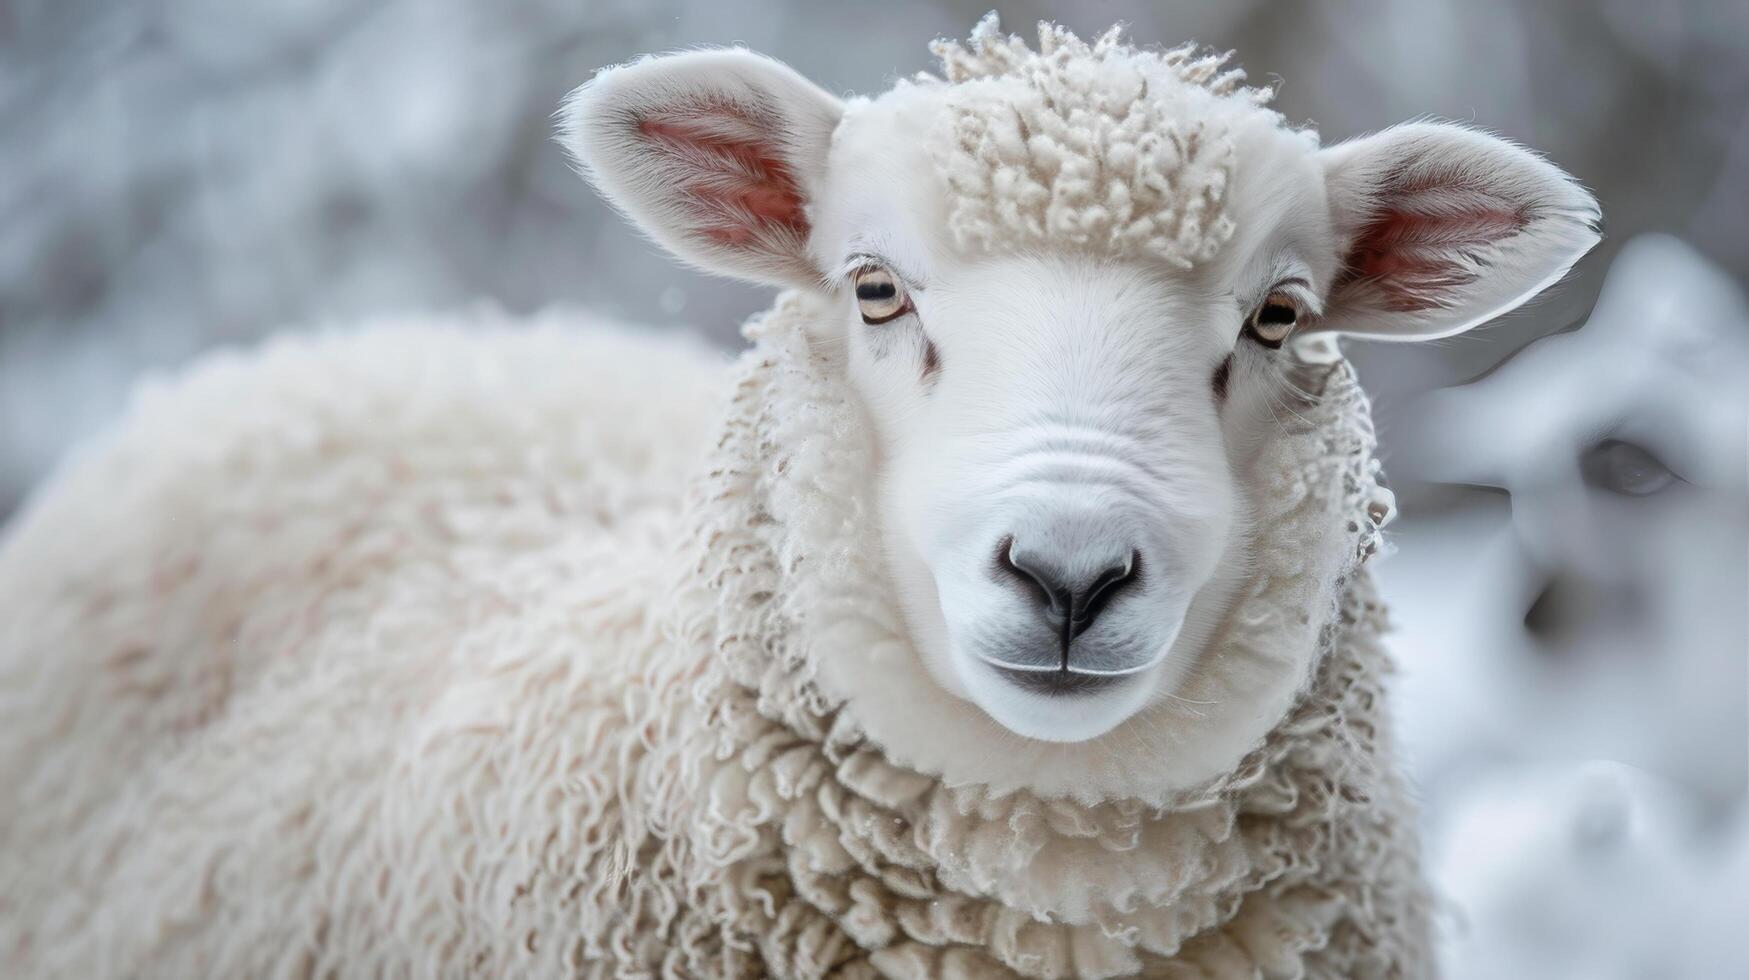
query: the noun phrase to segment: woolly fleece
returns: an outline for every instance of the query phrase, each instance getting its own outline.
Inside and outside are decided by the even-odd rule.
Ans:
[[[1263,109],[1274,93],[1243,85],[1243,71],[1225,67],[1230,55],[1210,54],[1190,44],[1159,53],[1125,44],[1122,27],[1113,27],[1089,45],[1061,26],[1040,22],[1036,52],[1019,35],[1003,35],[996,11],[979,20],[967,43],[940,39],[930,47],[942,63],[942,79],[920,74],[918,84],[950,83],[953,106],[931,149],[953,201],[947,224],[961,246],[1009,250],[1020,244],[1077,247],[1108,254],[1152,257],[1184,269],[1213,257],[1235,231],[1225,207],[1234,161],[1234,124],[1279,126],[1281,117]]]
[[[887,754],[840,705],[821,668],[907,654],[885,586],[862,554],[868,443],[842,382],[841,346],[810,344],[808,299],[791,294],[747,329],[755,344],[728,377],[694,346],[589,328],[557,315],[526,331],[487,314],[278,342],[257,353],[209,359],[178,382],[145,392],[121,426],[63,468],[0,542],[0,861],[0,958],[10,976],[1118,976],[1425,976],[1428,907],[1416,871],[1413,813],[1391,755],[1377,602],[1356,561],[1375,547],[1381,505],[1365,401],[1341,360],[1305,364],[1301,383],[1323,393],[1277,456],[1282,525],[1307,545],[1265,553],[1216,655],[1267,671],[1261,637],[1318,645],[1316,665],[1275,728],[1234,770],[1193,789],[1081,802],[1013,787],[955,785]]]

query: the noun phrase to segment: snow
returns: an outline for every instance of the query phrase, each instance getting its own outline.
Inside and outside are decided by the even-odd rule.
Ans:
[[[1706,904],[1716,899],[1738,913],[1749,905],[1749,879],[1743,875],[1749,770],[1749,496],[1744,453],[1749,444],[1749,307],[1734,283],[1680,240],[1656,234],[1628,242],[1608,274],[1597,309],[1579,330],[1540,339],[1480,381],[1427,394],[1404,411],[1396,478],[1494,490],[1457,493],[1447,506],[1408,518],[1379,577],[1400,628],[1393,643],[1404,665],[1396,708],[1428,807],[1426,820],[1435,879],[1470,924],[1451,950],[1452,977],[1714,977],[1737,948],[1737,924]]]

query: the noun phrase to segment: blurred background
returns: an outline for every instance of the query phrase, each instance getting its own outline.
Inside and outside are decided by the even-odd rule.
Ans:
[[[1567,282],[1526,310],[1463,337],[1424,346],[1347,345],[1375,399],[1387,468],[1398,488],[1397,552],[1377,568],[1396,615],[1402,673],[1398,713],[1425,800],[1429,863],[1449,904],[1448,970],[1462,978],[1712,978],[1749,975],[1739,935],[1749,903],[1749,433],[1749,307],[1749,5],[1740,0],[1165,2],[1002,3],[1010,31],[1049,15],[1086,35],[1125,20],[1139,42],[1234,47],[1255,81],[1283,79],[1277,107],[1333,142],[1423,114],[1474,122],[1545,152],[1602,199],[1608,237]],[[612,216],[572,174],[551,136],[553,108],[596,68],[652,50],[738,42],[782,58],[833,91],[868,91],[932,64],[925,41],[965,33],[991,0],[886,0],[878,5],[688,0],[0,0],[0,522],[72,444],[121,412],[130,384],[215,348],[370,314],[491,302],[520,313],[563,302],[736,346],[738,321],[767,303],[766,292],[680,270]]]

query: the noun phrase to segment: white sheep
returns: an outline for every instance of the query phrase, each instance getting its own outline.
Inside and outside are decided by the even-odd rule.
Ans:
[[[845,104],[776,62],[739,50],[686,52],[603,71],[566,104],[565,138],[594,184],[658,241],[699,266],[792,288],[748,333],[726,404],[702,407],[719,371],[687,348],[615,334],[394,329],[279,343],[249,358],[214,361],[137,404],[130,419],[46,485],[0,547],[0,881],[0,955],[17,976],[1422,976],[1429,970],[1430,931],[1409,800],[1392,753],[1378,604],[1360,567],[1387,516],[1364,397],[1325,333],[1444,337],[1513,307],[1558,277],[1594,242],[1595,203],[1554,167],[1503,141],[1453,125],[1415,124],[1323,150],[1214,58],[1041,29],[1039,52],[1000,34],[992,16],[963,45],[938,44],[945,71]]]

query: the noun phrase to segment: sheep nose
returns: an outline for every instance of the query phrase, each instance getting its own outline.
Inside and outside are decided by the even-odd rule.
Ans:
[[[1136,578],[1141,564],[1140,552],[1136,548],[1115,556],[1076,555],[1067,561],[1055,560],[1045,554],[1026,551],[1011,534],[998,543],[996,559],[1000,574],[1034,601],[1061,630],[1064,645],[1090,627],[1099,614],[1122,589]]]

